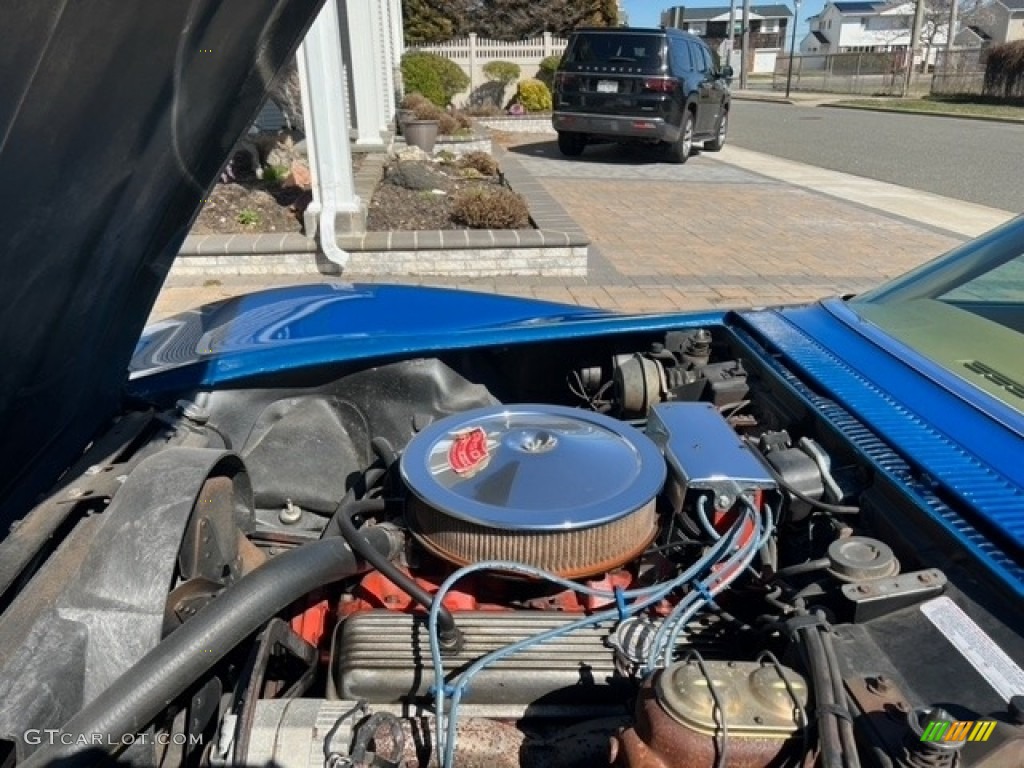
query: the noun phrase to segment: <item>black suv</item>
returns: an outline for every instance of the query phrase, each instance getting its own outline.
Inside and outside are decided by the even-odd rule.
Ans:
[[[726,141],[730,103],[728,81],[732,76],[731,67],[718,68],[711,52],[700,38],[673,28],[621,28],[577,29],[571,36],[555,77],[553,124],[558,133],[559,150],[566,156],[579,156],[590,141],[642,142],[664,146],[671,161],[685,163],[697,141],[703,141],[704,150],[719,151]]]

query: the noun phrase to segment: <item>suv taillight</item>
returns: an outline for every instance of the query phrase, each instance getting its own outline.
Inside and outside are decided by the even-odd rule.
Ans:
[[[675,81],[667,77],[655,77],[651,78],[645,78],[643,82],[643,87],[645,91],[663,93],[671,93],[675,88]]]
[[[555,89],[563,89],[573,87],[578,87],[579,83],[578,75],[561,72],[562,73],[556,73],[554,80]]]

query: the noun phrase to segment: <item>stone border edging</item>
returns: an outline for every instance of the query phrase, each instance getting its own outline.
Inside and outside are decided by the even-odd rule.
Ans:
[[[555,133],[552,123],[552,118],[550,114],[543,116],[508,116],[489,118],[476,118],[480,123],[490,129],[510,133]]]

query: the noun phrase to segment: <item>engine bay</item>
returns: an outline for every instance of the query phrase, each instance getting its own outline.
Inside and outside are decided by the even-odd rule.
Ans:
[[[61,491],[67,540],[4,584],[1,729],[0,767],[40,764],[46,750],[15,735],[34,730],[117,733],[120,723],[105,703],[130,690],[131,732],[151,734],[99,750],[138,765],[417,766],[780,768],[784,766],[944,768],[1018,768],[1024,764],[1024,646],[1019,606],[971,569],[909,493],[878,469],[884,465],[928,495],[928,481],[851,419],[843,429],[821,413],[806,389],[752,341],[716,325],[657,334],[537,343],[276,375],[244,387],[191,393],[176,402],[139,404],[106,458]],[[68,643],[72,624],[98,606],[116,615],[77,646]],[[929,739],[933,722],[971,723],[956,739]],[[27,692],[28,680],[54,681],[43,698]],[[29,654],[51,654],[47,672],[25,661]],[[75,571],[84,575],[74,588],[62,584]]]

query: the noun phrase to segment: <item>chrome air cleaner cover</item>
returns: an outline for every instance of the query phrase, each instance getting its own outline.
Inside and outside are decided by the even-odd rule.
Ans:
[[[496,558],[524,562],[573,578],[600,573],[625,563],[646,548],[657,531],[655,500],[666,479],[666,465],[658,447],[637,429],[604,415],[561,406],[539,405],[507,405],[480,409],[450,416],[431,425],[411,441],[401,460],[402,477],[414,496],[410,507],[412,528],[421,542],[436,554],[458,565]]]

